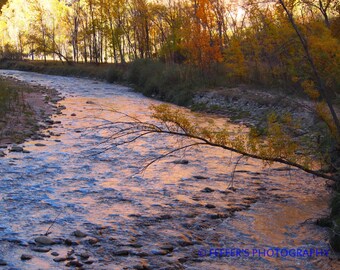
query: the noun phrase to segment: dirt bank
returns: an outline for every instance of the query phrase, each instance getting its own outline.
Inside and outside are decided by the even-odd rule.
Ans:
[[[37,139],[40,137],[39,130],[45,128],[53,122],[50,118],[53,113],[60,113],[61,109],[56,106],[57,102],[62,99],[56,90],[43,88],[44,87],[30,85],[11,78],[6,78],[0,77],[0,85],[2,93],[1,97],[3,102],[7,106],[3,106],[0,116],[0,144],[2,148],[7,148],[8,145],[13,144],[18,144],[23,142],[29,138]]]

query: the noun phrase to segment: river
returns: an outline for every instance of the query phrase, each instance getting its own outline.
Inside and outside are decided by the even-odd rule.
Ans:
[[[151,166],[141,174],[141,168],[151,159],[172,148],[178,141],[160,135],[142,138],[131,144],[111,148],[101,154],[95,155],[103,147],[111,146],[102,142],[109,134],[110,130],[90,128],[104,123],[105,119],[114,121],[121,117],[107,108],[112,108],[147,121],[150,115],[149,105],[161,103],[134,92],[127,87],[86,79],[45,75],[18,71],[0,70],[0,75],[14,78],[25,82],[58,90],[66,98],[57,104],[66,107],[61,114],[52,116],[54,121],[61,121],[43,132],[50,135],[43,140],[30,140],[23,144],[28,153],[10,153],[4,158],[0,158],[0,258],[8,263],[0,269],[66,269],[67,261],[55,262],[51,252],[58,252],[60,258],[68,253],[84,265],[83,269],[300,269],[335,269],[336,263],[327,256],[297,256],[281,254],[274,256],[257,254],[257,250],[308,250],[313,249],[328,250],[328,231],[313,224],[316,218],[327,215],[330,192],[327,188],[325,180],[279,164],[274,164],[269,167],[256,160],[241,160],[236,170],[234,182],[235,190],[227,190],[238,157],[229,152],[209,147],[194,148],[169,157]],[[49,237],[57,242],[49,252],[36,252],[34,239],[47,231],[51,225]],[[223,118],[208,115],[202,116],[202,121],[225,122]],[[85,238],[77,238],[71,234],[77,229],[87,234]],[[225,256],[228,251],[222,249],[242,249],[242,253]],[[21,254],[30,254],[34,258],[26,261],[20,260]],[[189,164],[175,164],[178,159],[186,159]],[[73,241],[73,246],[64,245],[65,238]],[[81,259],[80,254],[85,253],[89,255],[89,259]],[[40,142],[47,146],[36,146]]]

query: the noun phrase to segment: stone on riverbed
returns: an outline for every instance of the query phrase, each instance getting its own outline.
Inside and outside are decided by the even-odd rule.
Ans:
[[[189,163],[189,161],[187,160],[176,160],[172,162],[175,164],[180,164],[185,165]]]
[[[20,260],[30,260],[34,257],[32,255],[26,254],[22,254],[20,258],[22,259]]]
[[[41,253],[46,253],[50,251],[51,249],[52,248],[37,247],[33,248],[30,250]]]
[[[77,230],[73,232],[73,235],[79,238],[83,238],[87,236],[87,234],[79,230]]]
[[[58,262],[62,262],[67,260],[67,257],[57,257],[59,258],[54,258],[53,261]]]
[[[0,151],[0,157],[5,157],[7,155],[2,151]]]
[[[6,266],[7,264],[7,262],[1,259],[0,260],[0,266]]]
[[[50,238],[46,236],[40,236],[36,238],[35,237],[35,242],[42,245],[52,245],[56,243]]]
[[[10,152],[23,152],[24,148],[23,150],[23,147],[19,146],[15,146],[15,145],[11,147]]]
[[[42,147],[46,146],[46,144],[38,143],[36,143],[35,146]]]
[[[66,266],[68,267],[72,266],[77,267],[81,267],[84,265],[78,261],[71,261],[67,263]]]
[[[98,243],[100,241],[96,238],[91,238],[89,239],[88,240],[89,244],[94,245]]]
[[[209,193],[214,192],[214,190],[208,187],[206,187],[202,190],[200,191],[202,192]]]

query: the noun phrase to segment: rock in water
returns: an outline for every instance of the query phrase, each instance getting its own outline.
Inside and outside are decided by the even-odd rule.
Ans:
[[[7,262],[1,259],[0,260],[0,266],[6,266],[7,264]]]
[[[175,164],[180,164],[185,165],[189,163],[189,161],[187,160],[176,160],[172,162]]]
[[[40,236],[36,238],[35,237],[35,242],[42,245],[52,245],[56,243],[50,238],[46,236]]]
[[[2,151],[0,151],[0,157],[5,157],[6,154]]]
[[[87,234],[79,230],[77,230],[73,232],[73,235],[80,238],[83,238],[87,236]]]
[[[12,152],[23,152],[24,148],[23,150],[23,147],[17,146],[12,146],[10,150]]]
[[[28,254],[22,254],[21,256],[21,260],[30,260],[34,257]]]

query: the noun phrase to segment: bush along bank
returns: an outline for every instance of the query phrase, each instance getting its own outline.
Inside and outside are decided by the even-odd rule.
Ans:
[[[132,84],[136,91],[140,92],[147,96],[152,97],[179,105],[189,105],[193,97],[200,89],[223,86],[230,84],[226,79],[226,73],[222,65],[217,65],[204,72],[194,66],[181,64],[167,64],[159,60],[147,59],[138,59],[133,62],[124,64],[107,64],[77,63],[67,64],[56,61],[20,61],[6,60],[0,61],[0,69],[10,69],[56,75],[82,77],[103,80],[111,83],[118,82],[124,84]]]

